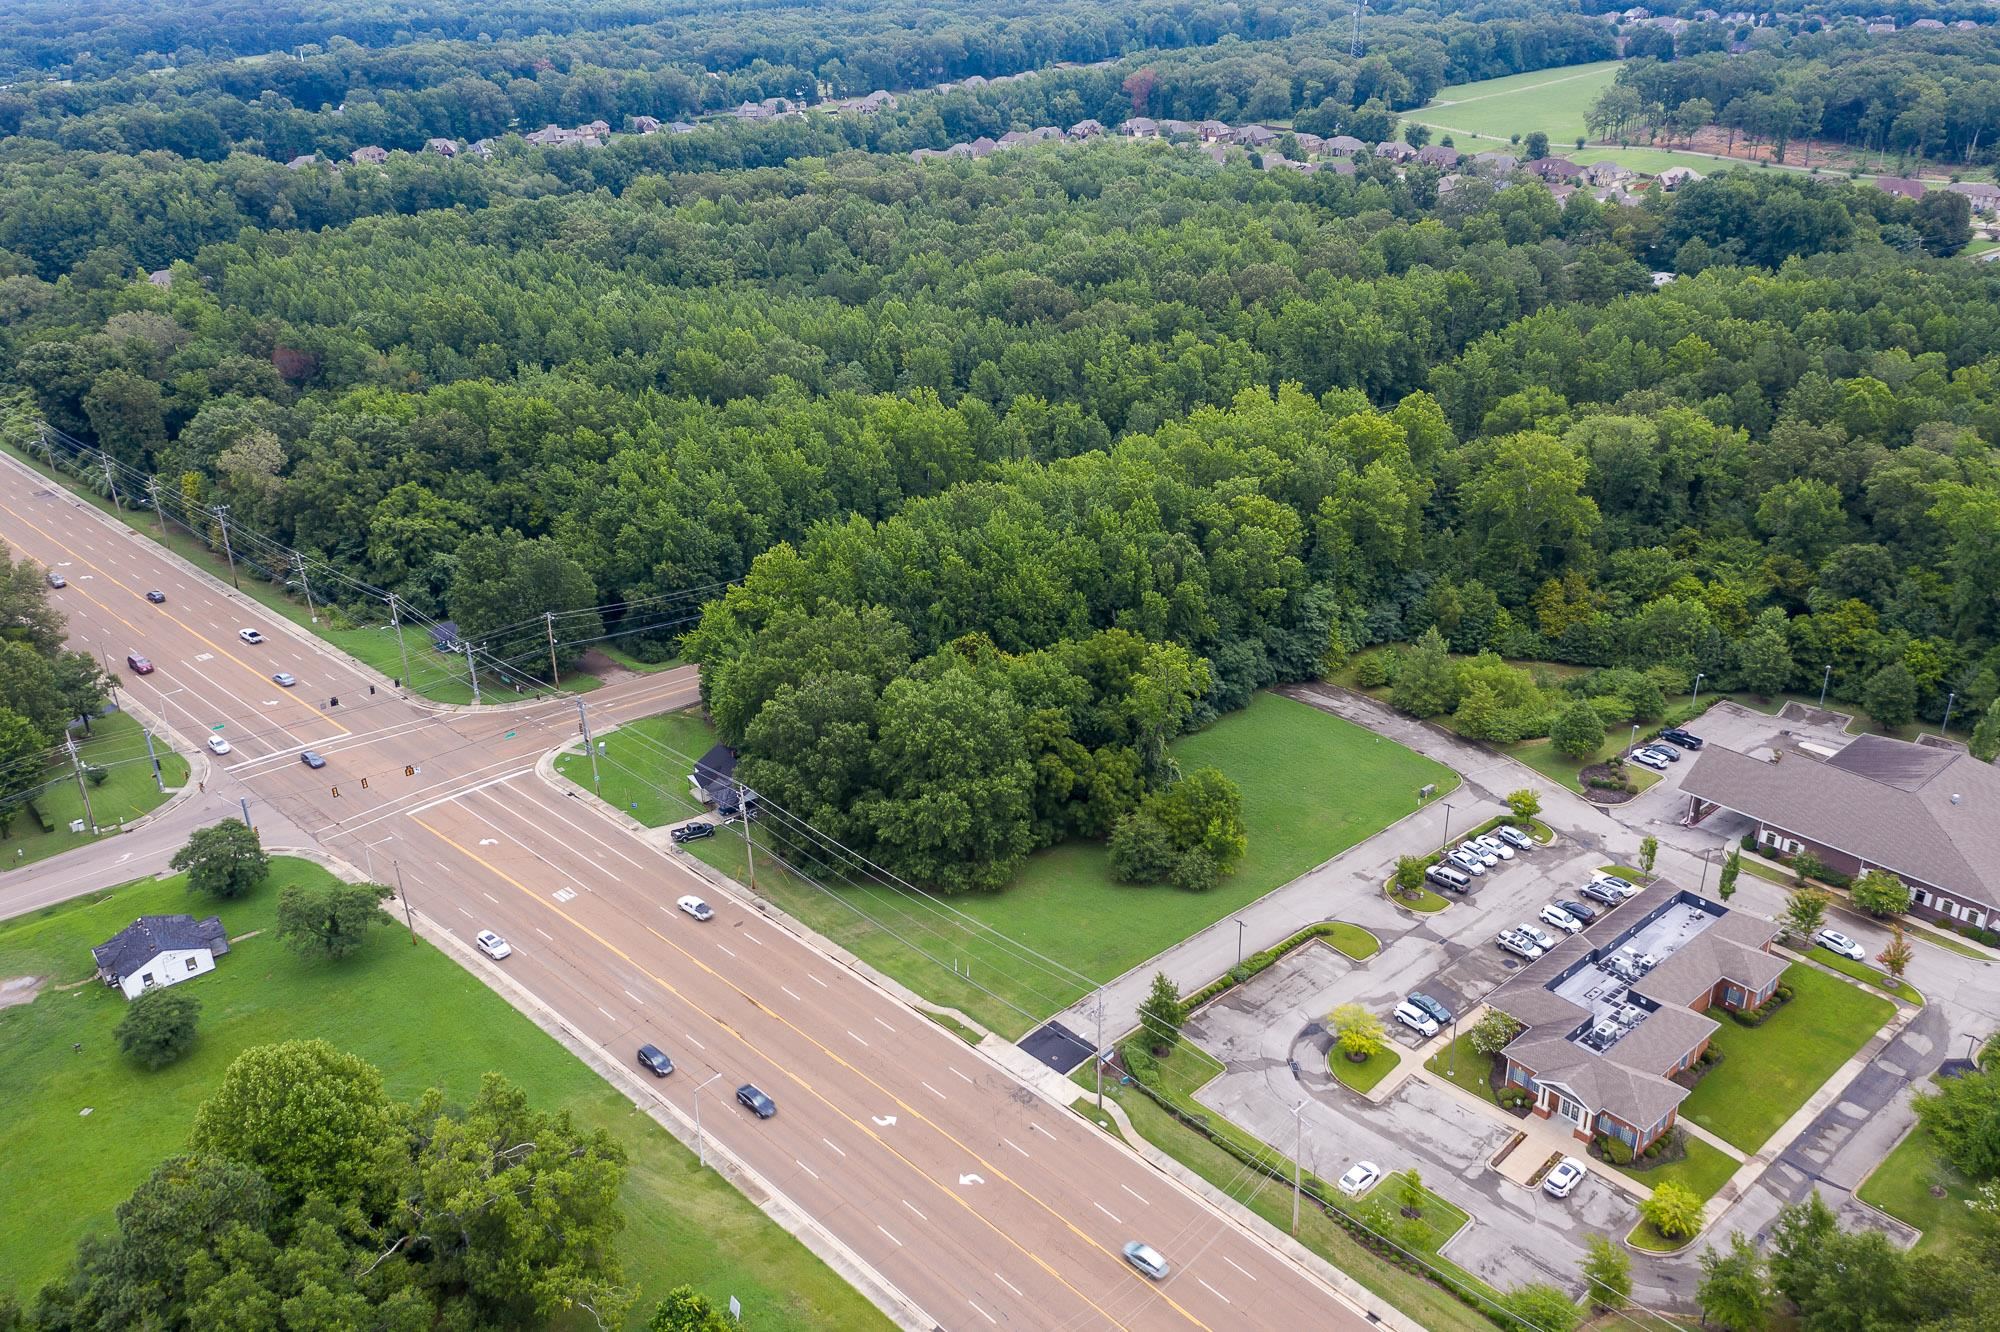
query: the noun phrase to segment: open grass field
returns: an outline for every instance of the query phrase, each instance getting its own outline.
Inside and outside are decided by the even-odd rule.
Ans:
[[[744,1302],[744,1327],[797,1332],[831,1327],[885,1329],[891,1325],[836,1275],[586,1066],[451,959],[398,929],[381,930],[360,953],[339,963],[300,960],[271,933],[279,890],[287,883],[325,880],[327,872],[308,862],[279,858],[269,881],[246,899],[217,908],[234,941],[215,972],[187,983],[202,1005],[200,1041],[190,1055],[160,1071],[147,1073],[119,1055],[110,1034],[126,1005],[121,995],[93,981],[89,950],[141,913],[208,910],[212,904],[190,898],[181,880],[145,881],[0,925],[0,976],[45,975],[53,982],[30,1004],[0,1010],[0,1061],[7,1093],[0,1100],[0,1156],[10,1198],[35,1202],[0,1210],[0,1293],[28,1292],[61,1269],[82,1233],[109,1225],[114,1209],[160,1160],[182,1145],[195,1112],[236,1054],[250,1045],[320,1036],[380,1067],[391,1095],[407,1100],[431,1085],[467,1098],[487,1070],[504,1071],[540,1107],[568,1109],[580,1123],[613,1132],[631,1157],[622,1199],[628,1224],[619,1244],[627,1281],[640,1287],[643,1302],[629,1326],[642,1327],[653,1301],[677,1283],[691,1282],[721,1303],[734,1293]]]
[[[1457,1038],[1442,1047],[1427,1060],[1425,1066],[1429,1071],[1498,1105],[1496,1088],[1488,1082],[1493,1059],[1473,1049],[1471,1031],[1466,1027]]]
[[[1859,1189],[1860,1198],[1923,1232],[1914,1250],[1920,1254],[1944,1253],[1973,1232],[1966,1206],[1975,1194],[1974,1184],[1938,1158],[1930,1134],[1919,1124],[1891,1151]]]
[[[1750,1028],[1723,1017],[1711,1045],[1723,1054],[1722,1062],[1705,1076],[1682,1105],[1679,1113],[1747,1153],[1755,1153],[1810,1096],[1889,1019],[1895,1009],[1891,1002],[1806,965],[1793,963],[1780,982],[1792,988],[1795,997],[1760,1027]]]
[[[173,751],[164,736],[155,735],[153,742],[165,791],[155,781],[141,724],[121,711],[94,719],[92,735],[74,731],[82,763],[105,769],[108,775],[101,784],[87,787],[90,813],[103,834],[90,833],[84,798],[67,757],[47,768],[34,804],[55,831],[44,832],[31,811],[23,807],[16,813],[7,836],[0,839],[0,872],[81,846],[156,808],[189,780],[188,761]],[[69,832],[71,821],[85,819],[86,832]]]
[[[1350,723],[1277,694],[1261,694],[1249,706],[1172,745],[1183,768],[1213,764],[1241,787],[1250,845],[1235,874],[1212,892],[1188,895],[1161,885],[1138,887],[1112,881],[1103,844],[1072,842],[1035,854],[1013,884],[997,893],[939,900],[876,884],[820,887],[759,861],[758,892],[819,932],[932,1001],[960,1009],[1000,1033],[1015,1038],[1094,988],[1283,884],[1415,808],[1417,788],[1429,782],[1448,793],[1459,780],[1450,770]],[[651,826],[676,821],[696,812],[685,802],[687,763],[615,732],[605,737],[609,761],[599,759],[603,798]],[[698,756],[713,740],[712,731],[693,713],[648,720],[645,735],[684,755]],[[688,847],[699,859],[740,881],[747,871],[739,826]],[[588,759],[565,756],[558,770],[589,788]]]
[[[1467,144],[1468,135],[1505,144],[1517,133],[1523,136],[1538,130],[1549,135],[1552,152],[1560,153],[1585,131],[1584,114],[1600,93],[1614,81],[1621,62],[1613,60],[1526,73],[1443,88],[1426,106],[1404,117],[1433,127],[1439,134],[1452,132],[1461,151],[1482,151],[1493,143]]]

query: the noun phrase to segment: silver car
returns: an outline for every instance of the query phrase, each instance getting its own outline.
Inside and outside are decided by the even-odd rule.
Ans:
[[[1535,941],[1521,934],[1518,930],[1509,929],[1501,931],[1495,940],[1502,949],[1530,961],[1540,957],[1544,951]]]
[[[1474,844],[1503,861],[1510,861],[1515,858],[1515,850],[1504,841],[1490,833],[1472,839]]]
[[[1170,1267],[1162,1255],[1149,1245],[1135,1240],[1124,1244],[1123,1255],[1132,1266],[1152,1280],[1164,1281],[1170,1273]]]
[[[1497,865],[1500,859],[1497,854],[1471,840],[1467,840],[1459,845],[1458,850],[1490,867]]]

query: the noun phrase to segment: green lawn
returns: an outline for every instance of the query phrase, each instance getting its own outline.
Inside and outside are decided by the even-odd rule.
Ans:
[[[1628,1243],[1637,1248],[1656,1253],[1671,1253],[1681,1250],[1694,1242],[1694,1238],[1684,1240],[1669,1238],[1656,1229],[1651,1222],[1642,1219],[1626,1237]]]
[[[1929,1133],[1919,1124],[1891,1151],[1859,1189],[1862,1200],[1923,1231],[1915,1250],[1920,1253],[1942,1253],[1973,1233],[1966,1206],[1975,1194],[1975,1186],[1937,1156]],[[1943,1190],[1943,1197],[1932,1194],[1933,1187]]]
[[[1162,886],[1137,887],[1112,881],[1103,843],[1072,842],[1035,854],[1012,885],[995,894],[959,896],[944,903],[875,884],[821,888],[759,860],[759,892],[809,926],[934,1002],[958,1008],[1004,1036],[1017,1037],[1090,991],[1073,973],[1107,981],[1285,883],[1414,809],[1419,786],[1434,782],[1442,794],[1457,786],[1456,773],[1351,723],[1279,695],[1265,693],[1243,709],[1172,745],[1182,767],[1215,765],[1237,782],[1243,795],[1249,849],[1234,875],[1211,893],[1187,894]],[[614,731],[599,766],[603,798],[652,826],[694,813],[685,801],[687,762],[635,741],[622,748]],[[693,713],[642,722],[647,734],[681,756],[698,756],[713,740],[713,731]],[[689,846],[699,859],[740,880],[746,870],[739,828]],[[589,761],[574,755],[558,761],[559,771],[589,787]]]
[[[1651,1188],[1666,1182],[1680,1183],[1706,1202],[1740,1169],[1740,1163],[1718,1148],[1690,1134],[1683,1134],[1687,1155],[1680,1161],[1646,1170],[1617,1167],[1622,1173]]]
[[[1405,119],[1433,126],[1440,134],[1453,133],[1462,151],[1484,151],[1495,143],[1468,144],[1468,134],[1506,144],[1516,132],[1524,137],[1537,129],[1549,135],[1552,152],[1559,153],[1585,132],[1584,115],[1594,100],[1615,78],[1621,62],[1614,60],[1550,69],[1442,88],[1427,106],[1406,115]]]
[[[1353,1063],[1336,1047],[1328,1054],[1328,1067],[1333,1076],[1344,1085],[1359,1093],[1365,1094],[1372,1090],[1398,1066],[1399,1061],[1392,1052],[1386,1051],[1376,1054],[1359,1064]]]
[[[1393,884],[1385,884],[1384,891],[1392,902],[1418,912],[1427,914],[1445,910],[1450,901],[1427,886],[1419,885],[1414,897],[1404,895],[1393,890]]]
[[[1547,738],[1526,740],[1506,748],[1504,752],[1535,771],[1572,790],[1581,791],[1581,769],[1593,763],[1598,763],[1625,752],[1631,742],[1631,730],[1628,724],[1608,728],[1606,739],[1592,755],[1582,760],[1570,759],[1558,753]],[[1660,779],[1660,774],[1639,764],[1627,763],[1624,771],[1634,787],[1642,792]]]
[[[1487,1082],[1492,1059],[1473,1049],[1471,1031],[1467,1029],[1454,1040],[1438,1050],[1426,1063],[1425,1067],[1433,1073],[1483,1097],[1497,1105],[1496,1089]]]
[[[106,834],[158,807],[188,780],[189,766],[161,734],[153,738],[165,792],[155,782],[142,728],[137,720],[121,711],[95,719],[91,736],[75,731],[82,763],[104,768],[109,774],[101,784],[88,787],[90,812]],[[31,811],[23,807],[15,814],[8,837],[0,838],[0,870],[28,863],[92,842],[83,799],[67,757],[46,769],[35,805],[55,831],[44,832]],[[86,832],[70,833],[70,822],[86,818]]]
[[[1750,1029],[1724,1016],[1711,1044],[1724,1056],[1721,1063],[1704,1077],[1681,1107],[1681,1114],[1747,1153],[1756,1152],[1785,1121],[1889,1019],[1895,1008],[1891,1002],[1803,964],[1792,964],[1781,981],[1795,992],[1792,1000],[1761,1026]]]
[[[1811,958],[1815,962],[1897,996],[1906,1002],[1920,1006],[1925,1002],[1922,995],[1911,986],[1863,963],[1833,953],[1818,944],[1809,949]]]
[[[1365,960],[1380,950],[1380,941],[1370,932],[1349,922],[1327,922],[1327,927],[1318,936],[1346,956],[1355,960]]]
[[[566,1108],[582,1123],[612,1131],[632,1158],[623,1196],[627,1225],[619,1245],[627,1278],[643,1295],[630,1327],[641,1327],[653,1301],[675,1284],[691,1282],[721,1302],[733,1293],[744,1301],[745,1326],[764,1329],[887,1328],[891,1325],[851,1288],[604,1081],[453,961],[395,929],[379,932],[362,953],[339,964],[299,960],[271,934],[278,891],[285,883],[324,880],[327,872],[307,862],[279,858],[270,881],[248,899],[217,908],[236,942],[215,973],[187,983],[203,1005],[200,1042],[190,1056],[156,1073],[141,1072],[118,1055],[110,1034],[125,1006],[118,993],[90,981],[89,950],[141,913],[208,909],[211,903],[190,899],[181,880],[146,881],[46,910],[0,927],[0,977],[42,974],[55,982],[31,1004],[0,1010],[0,1067],[7,1070],[0,1142],[12,1196],[35,1201],[0,1212],[0,1293],[26,1292],[60,1270],[83,1232],[108,1226],[114,1209],[158,1162],[182,1145],[194,1113],[234,1055],[250,1045],[319,1036],[378,1065],[392,1094],[407,1099],[431,1085],[467,1098],[485,1070],[503,1070],[541,1107]]]

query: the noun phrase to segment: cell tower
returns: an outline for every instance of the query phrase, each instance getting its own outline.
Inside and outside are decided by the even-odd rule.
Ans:
[[[1363,13],[1370,7],[1367,0],[1356,0],[1353,9],[1353,24],[1351,44],[1351,56],[1357,60],[1361,57],[1363,50],[1362,31],[1361,26]]]

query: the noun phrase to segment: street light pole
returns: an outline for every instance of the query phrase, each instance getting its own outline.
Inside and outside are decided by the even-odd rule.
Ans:
[[[1291,1234],[1296,1237],[1300,1206],[1301,1183],[1300,1178],[1300,1158],[1302,1154],[1302,1112],[1307,1102],[1302,1100],[1293,1110],[1295,1122],[1294,1181],[1294,1204],[1292,1213]]]
[[[1241,968],[1243,961],[1243,950],[1245,923],[1240,917],[1235,920],[1239,927],[1239,943],[1237,969]]]
[[[414,928],[413,915],[401,873],[399,860],[391,861],[397,881],[397,892],[403,903],[406,914],[406,923],[410,931],[413,947],[418,941]]]
[[[1099,1115],[1103,1113],[1102,1082],[1104,1039],[1103,1033],[1104,1011],[1104,991],[1101,986],[1097,994],[1096,1015],[1097,1022],[1096,1033],[1096,1045],[1093,1055],[1096,1083],[1096,1102]]]
[[[1705,678],[1705,674],[1698,672],[1694,678],[1693,693],[1690,705],[1691,711],[1698,702],[1699,692],[1702,682]]]
[[[1454,806],[1448,801],[1441,801],[1441,805],[1445,811],[1443,840],[1441,844],[1444,847],[1449,847],[1449,822]]]
[[[1948,733],[1950,717],[1956,697],[1955,691],[1948,694],[1948,699],[1941,728],[1942,732]]]
[[[1819,699],[1819,707],[1823,710],[1827,692],[1830,682],[1831,664],[1828,664],[1824,669],[1822,690]]]
[[[577,700],[580,722],[586,750],[590,757],[593,776],[593,790],[601,794],[601,786],[597,761],[597,755],[590,731],[584,700],[580,696]]]
[[[700,1094],[703,1089],[723,1075],[718,1071],[696,1087],[694,1093],[695,1126],[697,1131],[698,1163],[705,1168],[705,1137],[701,1126],[700,1107]]]

